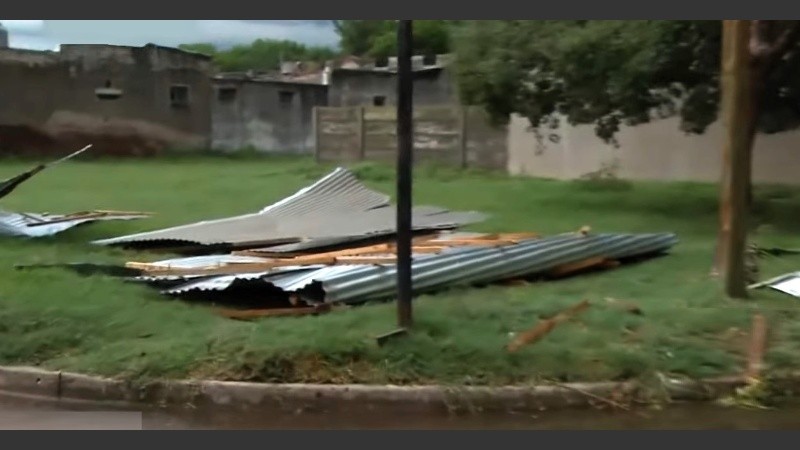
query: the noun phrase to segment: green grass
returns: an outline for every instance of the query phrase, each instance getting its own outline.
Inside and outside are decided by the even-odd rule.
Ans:
[[[268,319],[243,323],[218,317],[206,306],[167,299],[149,288],[102,276],[84,277],[62,270],[14,271],[14,263],[155,261],[159,256],[91,246],[90,240],[205,219],[254,211],[308,184],[331,169],[302,159],[194,158],[172,157],[160,160],[100,160],[69,163],[35,177],[1,202],[4,208],[17,211],[62,212],[90,209],[145,210],[158,214],[150,220],[92,224],[43,240],[0,239],[0,364],[35,364],[50,368],[132,378],[200,376],[242,380],[308,382],[418,383],[423,382],[483,384],[528,383],[543,379],[572,380],[624,379],[661,372],[696,377],[730,374],[741,370],[743,346],[753,312],[762,311],[770,318],[771,342],[768,361],[773,370],[796,368],[800,341],[799,300],[760,290],[749,301],[734,301],[721,296],[718,281],[709,278],[716,223],[716,188],[710,185],[685,183],[560,182],[433,168],[419,168],[415,178],[415,203],[488,212],[492,218],[472,228],[481,231],[532,231],[556,234],[586,225],[603,232],[676,232],[681,240],[669,256],[620,269],[520,287],[460,289],[419,298],[415,304],[415,327],[411,335],[378,348],[373,337],[395,328],[395,310],[393,304],[376,304],[316,317]],[[767,186],[758,190],[758,217],[763,226],[756,240],[769,245],[799,248],[800,190]],[[559,326],[547,338],[512,355],[503,350],[510,334],[532,327],[539,319],[586,298],[594,305],[576,321]],[[363,164],[354,167],[367,184],[389,194],[394,191],[392,170],[379,165]],[[764,277],[798,269],[800,256],[764,260]],[[608,305],[607,297],[638,303],[644,314],[638,317]],[[18,173],[31,163],[6,160],[0,166],[0,179]]]

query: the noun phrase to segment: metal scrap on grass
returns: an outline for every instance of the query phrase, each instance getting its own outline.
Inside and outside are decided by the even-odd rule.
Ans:
[[[149,217],[150,213],[100,210],[80,212],[68,214],[32,213],[23,213],[0,210],[0,235],[34,238],[53,235],[82,224],[99,221],[118,220],[133,220]],[[39,165],[23,173],[6,180],[0,183],[0,198],[7,196],[15,190],[23,183],[44,170],[71,159],[87,151],[92,145],[88,145],[81,149],[57,160],[49,163]]]

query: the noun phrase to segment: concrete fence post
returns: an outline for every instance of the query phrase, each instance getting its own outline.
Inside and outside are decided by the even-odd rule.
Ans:
[[[321,159],[321,152],[319,134],[319,106],[314,106],[312,110],[312,128],[314,147],[314,153],[315,160],[318,164]]]
[[[359,148],[359,153],[358,160],[361,161],[365,160],[366,156],[365,127],[365,106],[358,106],[356,111],[357,115],[357,136]]]
[[[458,117],[459,147],[461,162],[461,168],[465,170],[468,166],[467,145],[467,116],[468,110],[466,106],[460,105],[458,108]]]

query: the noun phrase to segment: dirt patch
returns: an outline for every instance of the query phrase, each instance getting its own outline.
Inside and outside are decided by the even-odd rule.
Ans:
[[[89,144],[93,145],[92,154],[108,156],[136,156],[143,157],[160,155],[166,149],[178,147],[195,148],[205,147],[205,138],[141,120],[123,119],[107,119],[89,115],[66,112],[57,112],[43,126],[19,125],[0,125],[0,155],[10,155],[39,157],[61,155],[70,148],[80,148]]]

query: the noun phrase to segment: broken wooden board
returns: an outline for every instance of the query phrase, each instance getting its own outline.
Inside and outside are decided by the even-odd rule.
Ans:
[[[241,310],[225,308],[217,309],[217,314],[227,318],[239,320],[250,320],[267,317],[294,317],[312,315],[316,315],[326,313],[332,310],[331,305],[326,304],[322,304],[318,306],[285,308],[275,308],[255,309]]]
[[[562,277],[593,269],[598,269],[615,268],[621,264],[617,261],[608,259],[604,257],[593,257],[584,260],[566,264],[556,267],[549,271],[547,275],[554,277]]]
[[[558,325],[571,319],[589,308],[590,304],[588,300],[585,300],[559,313],[553,317],[542,321],[533,328],[521,333],[507,345],[507,350],[512,353],[517,351],[525,345],[533,344],[548,334]]]

